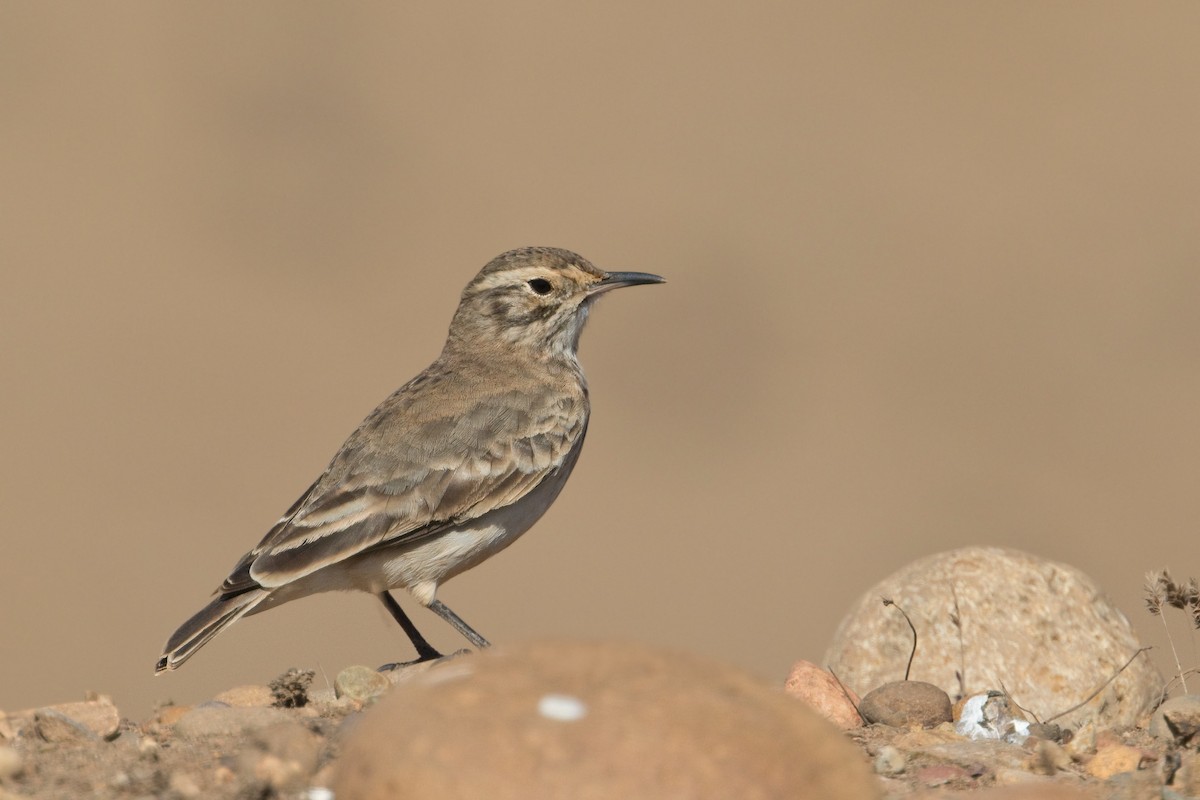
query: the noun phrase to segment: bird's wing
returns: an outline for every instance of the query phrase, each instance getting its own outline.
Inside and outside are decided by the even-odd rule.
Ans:
[[[255,586],[277,587],[383,543],[414,541],[516,502],[569,460],[572,451],[581,444],[586,426],[586,396],[556,398],[553,402],[532,404],[538,411],[530,412],[528,398],[502,402],[503,398],[464,409],[451,404],[438,414],[414,414],[410,404],[395,395],[364,422],[334,459],[327,471],[239,564],[220,589],[224,595]]]

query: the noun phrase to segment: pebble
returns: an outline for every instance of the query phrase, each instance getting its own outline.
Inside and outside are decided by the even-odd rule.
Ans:
[[[1007,696],[1000,692],[993,691],[977,694],[966,698],[960,707],[955,729],[960,734],[973,739],[1002,739],[1013,744],[1022,745],[1029,734],[1029,724],[1018,711],[1014,711],[1010,704]]]
[[[349,697],[341,698],[337,697],[333,688],[313,690],[309,695],[309,702],[303,709],[309,709],[321,716],[331,716],[335,717],[348,715],[361,709],[361,703]]]
[[[1188,797],[1195,797],[1200,796],[1200,753],[1189,749],[1179,751],[1180,760],[1178,769],[1173,774],[1170,787],[1182,795]]]
[[[160,708],[157,714],[157,720],[159,724],[170,727],[175,725],[181,718],[193,710],[194,706],[188,705],[176,706],[178,705],[170,705]]]
[[[877,753],[873,763],[873,767],[876,773],[885,776],[893,776],[903,773],[906,767],[907,759],[904,753],[892,745],[884,745]]]
[[[909,727],[932,728],[944,722],[950,722],[952,715],[952,705],[946,692],[934,685],[919,681],[898,681],[885,684],[873,690],[863,697],[858,709],[868,722],[885,724],[895,727]]]
[[[12,748],[7,746],[0,746],[0,780],[2,780],[13,777],[22,771],[22,760],[20,754]]]
[[[36,709],[33,714],[35,728],[40,736],[48,741],[67,741],[75,739],[85,740],[91,738],[110,740],[118,734],[121,715],[107,696],[96,696],[96,699],[79,702],[64,703]]]
[[[1102,780],[1106,780],[1120,773],[1133,772],[1137,770],[1143,759],[1144,755],[1142,751],[1136,748],[1121,744],[1111,744],[1098,749],[1095,755],[1089,760],[1085,766],[1086,771],[1092,776]]]
[[[388,678],[377,671],[364,666],[352,666],[344,669],[338,674],[334,683],[335,695],[338,699],[347,697],[364,703],[368,700],[377,696],[384,692],[391,684]]]
[[[1004,767],[994,771],[994,783],[998,786],[1021,786],[1038,785],[1050,783],[1052,779],[1046,776],[1032,773],[1023,769]]]
[[[33,718],[33,728],[37,735],[43,740],[49,743],[57,743],[93,740],[99,738],[87,726],[51,708],[44,708],[36,711]]]
[[[233,707],[271,707],[275,701],[275,696],[271,688],[261,685],[244,685],[227,690],[215,696],[214,701]]]
[[[967,769],[951,764],[936,764],[919,768],[916,772],[916,778],[922,784],[929,787],[941,786],[954,781],[968,780],[971,776]]]
[[[1082,761],[1096,750],[1096,727],[1091,721],[1074,731],[1072,738],[1064,746],[1068,754],[1076,761]]]
[[[1044,775],[1053,775],[1060,771],[1068,769],[1072,760],[1065,750],[1054,741],[1044,740],[1037,740],[1030,758],[1028,766],[1032,772]]]
[[[1029,736],[1045,740],[1057,742],[1061,741],[1063,736],[1062,729],[1056,723],[1035,723],[1029,723],[1028,730]]]
[[[801,660],[794,665],[785,684],[785,691],[808,705],[825,718],[842,729],[859,728],[864,722],[856,707],[859,700],[858,696],[840,684],[830,672],[809,661]]]
[[[1169,698],[1152,713],[1148,731],[1156,738],[1186,746],[1200,729],[1200,695],[1189,694]]]

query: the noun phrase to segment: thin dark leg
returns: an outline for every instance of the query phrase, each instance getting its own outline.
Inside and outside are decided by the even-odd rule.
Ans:
[[[408,636],[418,653],[418,662],[441,658],[442,654],[427,642],[398,603],[388,592],[384,591],[378,595],[381,601]],[[385,665],[389,668],[393,668],[399,665]]]
[[[454,627],[477,648],[489,647],[490,643],[475,631],[443,603],[435,598],[428,607]]]

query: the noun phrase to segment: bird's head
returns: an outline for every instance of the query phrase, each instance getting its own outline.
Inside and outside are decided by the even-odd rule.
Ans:
[[[478,348],[497,346],[515,349],[526,349],[551,357],[574,356],[592,302],[602,293],[618,287],[665,282],[659,275],[635,272],[605,272],[575,253],[558,248],[528,247],[507,252],[490,261],[464,289],[459,306],[451,325],[449,344]]]

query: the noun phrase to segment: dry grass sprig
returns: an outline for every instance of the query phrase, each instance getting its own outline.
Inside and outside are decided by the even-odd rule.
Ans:
[[[908,681],[917,646],[917,641],[918,637],[916,629],[907,613],[897,604],[889,598],[885,597],[881,597],[881,602],[885,607],[894,606],[904,617],[909,626],[913,636],[913,643],[906,668],[904,680]]]
[[[826,667],[827,671],[834,677],[845,698],[855,710],[861,720],[866,723],[866,719],[862,714],[857,703],[854,700],[849,690],[837,675],[831,668]]]
[[[1145,591],[1146,595],[1145,600],[1148,612],[1154,615],[1161,615],[1162,610],[1169,598],[1171,582],[1166,569],[1155,572],[1148,572],[1146,576]]]
[[[1165,568],[1156,572],[1146,573],[1145,600],[1147,610],[1153,615],[1159,616],[1162,620],[1176,665],[1179,679],[1184,693],[1188,693],[1185,674],[1170,629],[1163,613],[1164,606],[1174,607],[1187,613],[1193,628],[1200,628],[1200,587],[1195,578],[1189,578],[1186,583],[1176,583]]]
[[[956,630],[959,642],[960,658],[960,664],[955,673],[959,686],[959,699],[966,697],[965,666],[965,647],[963,629],[959,605],[955,586],[952,582],[950,585],[954,607],[950,614],[950,619]]]

